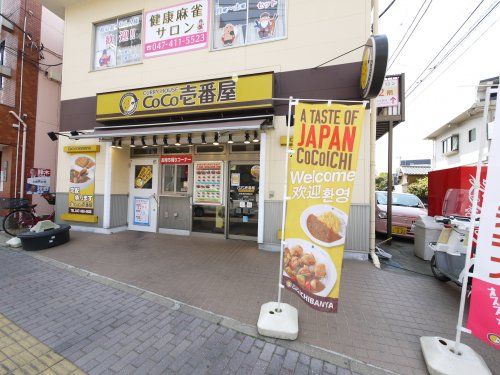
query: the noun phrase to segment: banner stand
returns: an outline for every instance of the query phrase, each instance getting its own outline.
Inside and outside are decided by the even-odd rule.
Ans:
[[[474,236],[475,222],[479,218],[478,211],[478,205],[480,185],[480,178],[483,161],[483,152],[485,145],[486,134],[484,130],[488,123],[488,117],[491,93],[499,90],[493,90],[489,86],[486,91],[483,115],[483,126],[479,126],[478,136],[479,140],[478,160],[476,170],[476,176],[473,187],[474,189],[471,217],[464,271],[463,276],[456,335],[455,341],[450,340],[439,337],[421,337],[420,340],[423,354],[429,373],[433,375],[466,375],[470,374],[479,375],[491,375],[491,372],[481,356],[468,346],[460,342],[462,332],[471,333],[471,331],[463,326],[463,321],[468,283],[469,279],[476,276],[468,271],[474,262],[471,258]],[[499,118],[496,118],[496,125],[500,124]],[[500,138],[493,141],[500,142]]]
[[[286,145],[285,168],[285,176],[283,198],[282,223],[281,233],[280,256],[280,263],[278,279],[278,302],[269,302],[262,305],[257,325],[258,332],[262,335],[281,339],[294,340],[298,337],[298,312],[296,308],[288,304],[282,303],[282,290],[284,286],[282,283],[284,246],[286,246],[285,239],[285,222],[288,197],[288,167],[290,154],[294,151],[290,149],[290,134],[292,114],[292,107],[300,102],[291,97],[288,99],[289,103],[287,126]]]
[[[288,101],[289,106],[288,114],[286,140],[285,163],[285,176],[283,198],[282,223],[281,232],[280,261],[278,280],[278,296],[277,301],[269,302],[262,305],[257,325],[258,331],[261,335],[282,339],[295,340],[298,336],[298,312],[296,308],[288,304],[282,302],[282,291],[285,287],[282,280],[284,275],[284,251],[289,245],[285,239],[285,233],[287,212],[287,208],[291,197],[288,196],[289,192],[289,161],[296,151],[290,148],[292,117],[293,113],[292,108],[305,102],[320,103],[331,105],[335,102],[344,103],[356,103],[363,104],[363,111],[366,106],[366,101],[346,100],[304,99],[295,99],[291,97],[287,99],[283,98],[273,98],[274,101]]]

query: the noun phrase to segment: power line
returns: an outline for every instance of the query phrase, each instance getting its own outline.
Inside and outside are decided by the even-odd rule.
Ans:
[[[393,54],[397,52],[402,42],[405,40],[406,36],[410,30],[416,20],[427,0],[424,0],[423,2],[409,26],[405,32],[403,36],[396,47]],[[391,55],[390,61],[393,57]]]
[[[395,2],[397,0],[392,0],[392,1],[384,10],[379,16],[380,19],[392,6]]]
[[[499,21],[500,21],[500,18],[496,20],[481,33],[463,52],[459,55],[458,55],[456,59],[451,62],[453,63],[450,64],[437,76],[435,78],[427,87],[428,88],[429,87],[435,82],[459,60],[471,47],[475,45],[475,43]],[[426,88],[425,88],[415,97],[413,97],[413,100],[415,100],[424,92]]]
[[[433,68],[425,77],[419,81],[414,81],[410,86],[410,90],[407,92],[406,97],[409,97],[423,81],[424,81],[452,54],[474,31],[493,11],[500,3],[500,1],[497,1],[480,20],[476,22],[473,26],[445,55]]]
[[[439,56],[454,38],[460,31],[463,27],[469,20],[474,14],[484,1],[485,0],[481,0],[477,6],[474,9],[468,16],[465,20],[453,34],[439,51],[429,62],[426,66],[411,85],[409,86],[408,90],[409,92],[412,88],[413,84],[415,84],[431,65]]]
[[[335,57],[323,63],[322,63],[314,68],[315,69],[320,67],[324,65],[337,59],[355,51],[365,46],[365,44],[364,44],[350,50]]]

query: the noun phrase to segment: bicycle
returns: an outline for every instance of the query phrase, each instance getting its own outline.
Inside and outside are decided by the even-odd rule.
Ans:
[[[29,231],[34,225],[43,220],[47,220],[54,221],[55,217],[55,211],[48,215],[40,216],[37,214],[35,209],[37,205],[30,204],[28,200],[23,198],[5,198],[0,201],[0,208],[9,209],[10,211],[4,219],[3,224],[3,230],[8,234],[15,237],[19,234]],[[51,193],[44,193],[42,195],[50,205],[55,205],[55,194]]]

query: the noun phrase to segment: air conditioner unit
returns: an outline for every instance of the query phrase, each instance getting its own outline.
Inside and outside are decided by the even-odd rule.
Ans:
[[[0,17],[0,26],[4,29],[10,32],[13,32],[14,30],[14,24],[3,17]]]
[[[10,67],[4,65],[0,65],[0,77],[10,78],[12,74],[12,71]]]
[[[51,70],[48,71],[47,78],[53,81],[55,81],[59,83],[61,83],[62,79],[62,74],[60,71],[51,69]]]

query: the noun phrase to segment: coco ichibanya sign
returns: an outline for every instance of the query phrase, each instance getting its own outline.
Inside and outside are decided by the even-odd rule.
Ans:
[[[208,30],[209,0],[198,0],[190,2],[156,10],[145,13],[144,20],[144,48],[143,53],[145,58],[153,57],[204,48],[208,47]]]
[[[238,79],[228,78],[209,80],[153,87],[148,88],[99,94],[97,96],[97,110],[96,117],[97,121],[103,121],[130,118],[140,118],[192,113],[217,112],[250,108],[261,108],[272,107],[273,79],[273,73],[266,73],[239,77]]]

